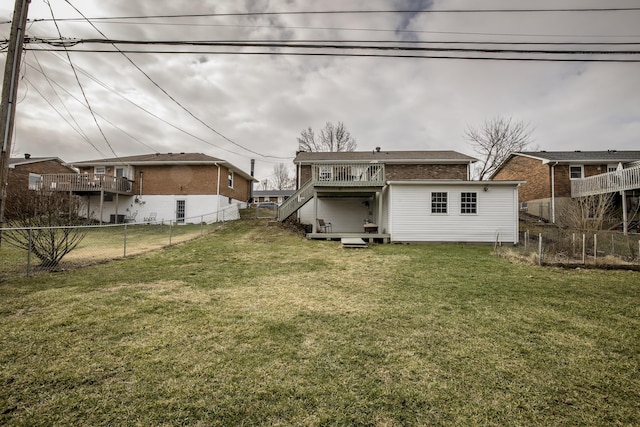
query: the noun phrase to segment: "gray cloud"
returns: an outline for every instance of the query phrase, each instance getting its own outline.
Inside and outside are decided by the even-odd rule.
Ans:
[[[259,157],[226,141],[185,113],[119,54],[74,54],[71,60],[90,76],[79,74],[94,112],[116,124],[119,129],[98,118],[114,150],[122,156],[156,151],[197,151],[224,158],[248,171],[251,158],[256,158],[258,178],[267,178],[275,164],[284,160],[275,157],[294,157],[297,137],[305,127],[321,128],[326,121],[343,121],[364,151],[380,146],[386,149],[451,149],[474,155],[463,137],[464,129],[499,114],[532,123],[536,145],[547,150],[639,149],[640,115],[638,64],[598,64],[406,59],[182,54],[130,54],[130,58],[175,99],[219,132],[247,148],[272,157]],[[637,33],[638,13],[633,13],[583,14],[473,15],[469,14],[353,15],[289,15],[168,20],[156,19],[154,24],[171,22],[190,25],[153,25],[147,20],[132,25],[95,22],[108,37],[148,40],[274,39],[465,40],[593,40],[585,35],[614,36]],[[69,162],[97,158],[101,155],[78,135],[49,104],[70,120],[59,96],[95,146],[106,155],[112,155],[83,103],[79,89],[64,55],[28,51],[21,86],[13,154],[56,155]],[[286,2],[267,1],[147,2],[85,0],[76,4],[88,17],[220,12],[310,10],[309,2],[290,0]],[[429,1],[330,1],[314,4],[313,9],[436,9],[475,8],[481,6],[467,0]],[[64,36],[97,37],[96,31],[84,23],[60,23]],[[41,36],[55,36],[55,30],[49,23],[33,23],[28,32]],[[50,0],[58,17],[77,17],[64,1]],[[49,18],[48,8],[42,2],[33,1],[30,18]],[[55,86],[58,96],[37,70],[36,56],[48,77],[82,102]],[[600,1],[563,2],[566,7],[604,7]],[[518,7],[558,7],[555,1],[527,1]],[[515,7],[511,1],[484,1],[482,7]],[[160,121],[124,100],[123,96],[159,116]],[[204,143],[164,122],[172,124],[210,143]],[[8,5],[2,5],[0,16],[10,16]],[[514,34],[534,34],[547,37],[519,37]],[[616,41],[619,37],[601,37],[597,40]],[[8,35],[9,25],[1,25],[0,30]],[[616,5],[635,5],[632,1],[620,1]],[[127,137],[126,132],[145,144]]]

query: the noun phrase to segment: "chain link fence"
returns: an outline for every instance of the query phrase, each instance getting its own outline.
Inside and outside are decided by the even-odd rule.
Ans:
[[[49,227],[5,228],[1,230],[0,253],[0,282],[41,273],[81,267],[155,250],[203,236],[217,229],[226,222],[240,219],[239,207],[234,204],[217,212],[190,218],[185,218],[179,222],[166,220],[112,225],[100,225],[65,227]]]

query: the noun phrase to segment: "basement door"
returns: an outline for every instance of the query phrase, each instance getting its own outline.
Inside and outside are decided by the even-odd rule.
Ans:
[[[186,200],[177,200],[176,203],[176,223],[184,223],[185,221],[186,205]]]

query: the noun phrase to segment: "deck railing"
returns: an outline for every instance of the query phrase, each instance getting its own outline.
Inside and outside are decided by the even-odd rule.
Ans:
[[[132,194],[133,188],[132,182],[126,178],[106,175],[89,173],[90,174],[47,174],[41,175],[38,187],[43,190],[50,191],[64,191],[87,192],[101,191],[124,194]]]
[[[316,186],[343,186],[354,187],[377,186],[383,186],[385,181],[385,175],[384,164],[372,163],[337,163],[335,164],[318,164],[312,165],[312,180]]]
[[[636,189],[640,189],[640,166],[633,166],[635,167],[605,173],[571,181],[571,193],[572,197],[579,197],[623,191]]]
[[[307,182],[306,184],[279,206],[278,210],[277,219],[281,222],[285,220],[311,199],[314,194],[314,190],[312,182]]]

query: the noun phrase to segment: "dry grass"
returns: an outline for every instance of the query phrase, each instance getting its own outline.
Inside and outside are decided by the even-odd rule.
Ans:
[[[491,256],[489,247],[461,245],[381,245],[362,250],[344,250],[336,242],[310,241],[279,227],[268,227],[260,221],[241,221],[206,237],[178,246],[89,268],[0,284],[0,423],[6,425],[454,425],[639,425],[640,298],[638,273],[624,271],[566,270],[539,268]]]

